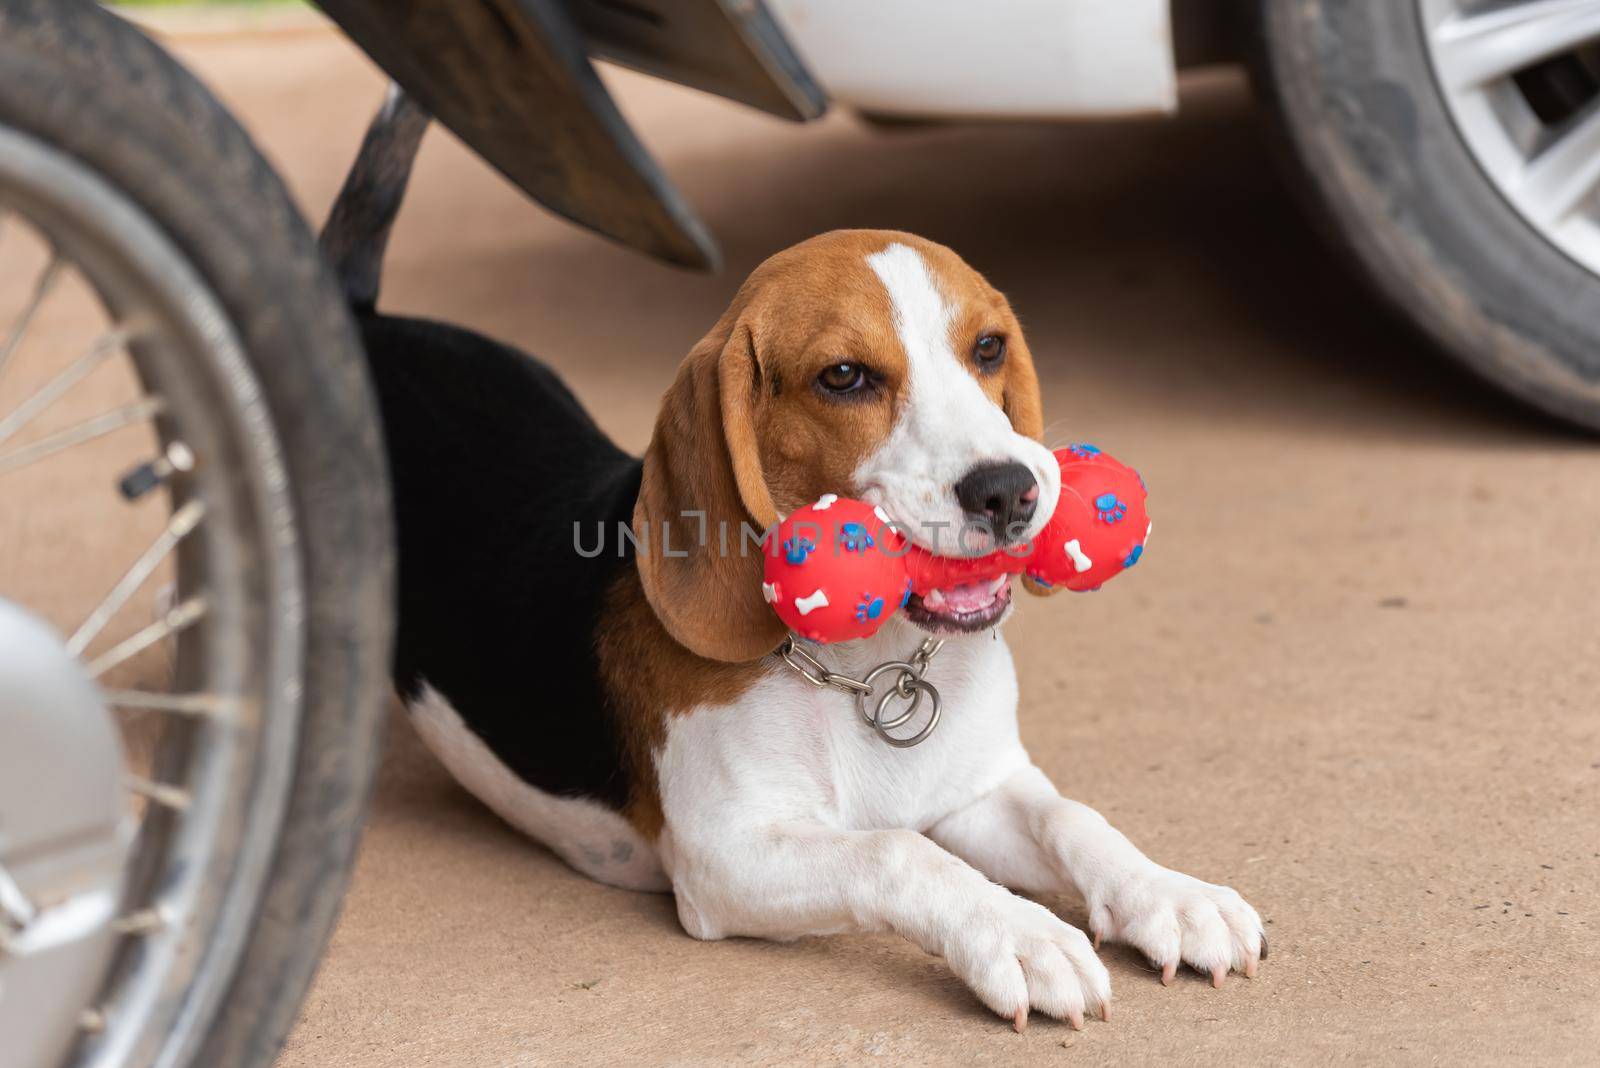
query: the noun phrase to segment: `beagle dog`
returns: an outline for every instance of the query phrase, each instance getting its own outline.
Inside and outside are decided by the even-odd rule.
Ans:
[[[946,640],[924,675],[944,696],[940,727],[914,749],[885,746],[846,694],[814,685],[775,654],[786,632],[762,597],[760,550],[738,537],[830,492],[880,505],[923,547],[953,555],[950,533],[975,520],[1025,541],[1043,527],[1059,497],[1059,469],[1043,444],[1040,393],[1026,340],[1008,301],[951,250],[903,232],[839,231],[812,238],[761,263],[676,373],[642,461],[619,451],[548,368],[516,351],[452,327],[367,313],[361,318],[389,443],[399,541],[399,630],[394,677],[418,734],[466,789],[583,874],[613,886],[673,893],[683,929],[699,940],[889,930],[944,958],[984,1004],[1022,1029],[1032,1009],[1081,1027],[1086,1014],[1106,1015],[1111,985],[1094,948],[1103,938],[1136,946],[1171,980],[1181,961],[1221,982],[1230,969],[1252,976],[1268,948],[1259,916],[1235,891],[1160,866],[1087,805],[1061,797],[1018,738],[1014,665],[999,630],[1012,609],[1009,579],[935,592],[913,601],[870,639],[808,649],[833,671],[859,678],[879,664],[906,659],[930,633]],[[1081,896],[1091,939],[1019,892]],[[965,538],[963,555],[991,552],[1007,535]]]

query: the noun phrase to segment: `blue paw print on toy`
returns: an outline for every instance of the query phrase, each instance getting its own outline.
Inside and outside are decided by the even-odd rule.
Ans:
[[[1124,569],[1130,568],[1139,562],[1142,556],[1144,549],[1144,545],[1135,545],[1128,553],[1121,564]]]
[[[1126,514],[1126,505],[1113,493],[1105,493],[1096,497],[1094,503],[1098,519],[1109,524],[1113,524],[1122,520]]]
[[[1082,458],[1087,458],[1102,454],[1102,450],[1095,445],[1084,443],[1078,443],[1070,446],[1069,451],[1075,456]]]
[[[803,537],[794,537],[784,541],[783,546],[787,562],[792,565],[800,565],[804,564],[808,555],[816,549],[816,543]]]
[[[840,545],[847,551],[860,552],[876,544],[864,524],[847,522],[842,525],[839,536]]]
[[[863,591],[862,600],[855,608],[855,619],[859,622],[878,619],[883,612],[886,603],[881,597],[877,597],[869,591]]]
[[[912,580],[907,578],[906,585],[899,602],[899,608],[904,609],[912,594],[913,590],[913,584]]]

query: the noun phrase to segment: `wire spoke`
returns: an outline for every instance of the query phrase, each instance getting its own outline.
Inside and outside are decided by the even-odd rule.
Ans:
[[[0,421],[0,443],[4,442],[68,391],[102,362],[120,349],[130,336],[129,328],[119,325],[101,337],[81,356]]]
[[[167,923],[167,917],[158,908],[144,908],[117,917],[111,921],[111,929],[117,934],[137,936],[147,935],[163,928]],[[189,800],[185,796],[185,804]]]
[[[143,421],[161,413],[164,404],[159,397],[145,397],[106,412],[22,447],[0,454],[0,475],[36,462],[62,451],[101,437],[125,426]]]
[[[182,603],[175,607],[162,619],[144,628],[107,651],[87,666],[86,670],[91,677],[97,678],[106,672],[132,658],[150,646],[175,633],[181,632],[204,616],[208,607],[204,599],[196,597]]]
[[[3,936],[6,928],[16,931],[26,927],[32,923],[37,914],[37,908],[24,891],[19,887],[6,869],[0,865],[0,945],[3,945]]]
[[[130,774],[124,777],[124,786],[131,792],[162,806],[180,811],[188,807],[192,799],[188,791],[173,785]]]
[[[1469,89],[1516,73],[1544,59],[1572,49],[1600,35],[1600,0],[1538,0],[1477,14],[1460,16],[1444,21],[1435,32],[1435,51],[1442,79],[1454,89]]]
[[[165,527],[85,620],[67,642],[67,652],[75,658],[80,655],[117,612],[186,535],[195,528],[204,516],[205,508],[200,500],[191,500],[173,513]]]
[[[103,693],[103,699],[109,706],[130,710],[153,710],[200,717],[224,717],[230,715],[236,710],[237,699],[211,694],[174,694],[140,691],[110,690]]]
[[[37,279],[29,300],[0,349],[0,377],[4,376],[7,365],[27,332],[36,313],[54,286],[63,266],[63,261],[58,253],[52,250],[51,257]]]

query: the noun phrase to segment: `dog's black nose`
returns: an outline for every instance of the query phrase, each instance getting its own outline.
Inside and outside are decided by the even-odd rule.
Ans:
[[[1015,540],[1014,532],[1008,533],[1011,527],[1028,522],[1035,510],[1040,489],[1033,474],[1025,465],[1014,461],[981,465],[972,469],[956,483],[954,490],[959,502],[972,521],[987,524],[994,534],[998,544],[1005,544]]]

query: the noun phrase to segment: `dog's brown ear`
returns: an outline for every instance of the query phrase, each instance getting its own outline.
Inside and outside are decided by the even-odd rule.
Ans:
[[[1016,432],[1035,440],[1041,440],[1043,432],[1042,401],[1036,372],[1029,352],[1024,345],[1013,343],[1011,356],[1006,369],[1007,376],[1003,396],[1003,409]]]
[[[690,353],[665,397],[644,462],[641,488],[634,512],[638,572],[650,605],[675,640],[699,656],[724,661],[751,660],[773,651],[786,630],[761,595],[762,551],[753,532],[768,530],[778,518],[762,469],[753,419],[762,379],[751,330],[729,314]]]

